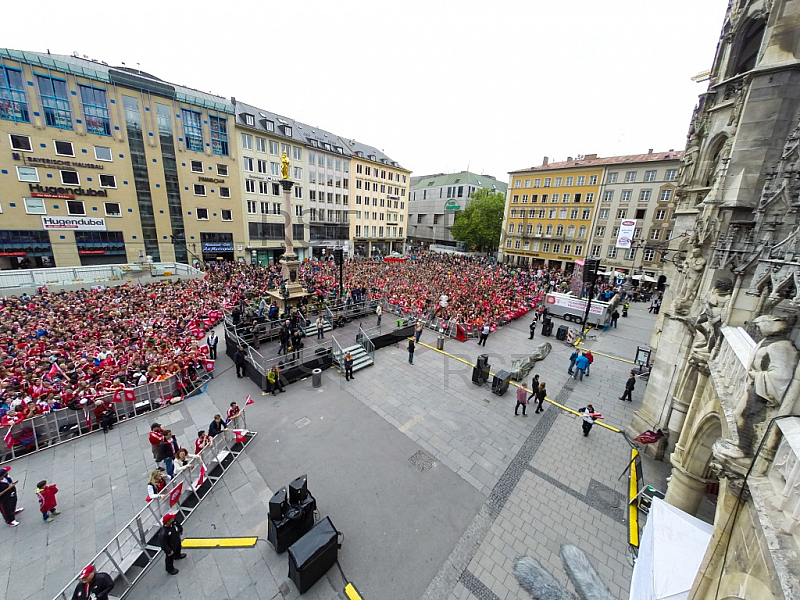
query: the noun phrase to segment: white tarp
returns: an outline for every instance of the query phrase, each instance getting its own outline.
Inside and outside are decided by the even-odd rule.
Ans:
[[[711,537],[713,526],[702,521],[678,509],[658,498],[653,498],[652,504],[642,536],[637,560],[634,567],[629,600],[685,600],[687,597]]]

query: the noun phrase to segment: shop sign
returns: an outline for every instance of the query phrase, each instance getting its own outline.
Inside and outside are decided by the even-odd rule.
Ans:
[[[80,250],[78,251],[79,255],[100,255],[105,254],[105,250]]]
[[[83,162],[57,159],[42,158],[33,156],[21,155],[15,152],[11,154],[14,160],[22,160],[28,165],[46,168],[56,168],[64,166],[80,168],[85,168],[99,170],[103,170],[104,166],[100,164],[87,163]]]
[[[454,200],[448,200],[445,205],[444,208],[446,210],[460,210],[460,205]]]
[[[58,198],[63,199],[72,199],[76,196],[103,197],[107,197],[107,191],[103,189],[99,190],[79,188],[48,186],[44,186],[30,183],[29,187],[32,197]]]
[[[65,229],[79,231],[106,231],[106,224],[104,218],[79,217],[58,217],[42,216],[43,228],[46,230],[52,230]]]
[[[203,176],[201,176],[197,179],[202,182],[217,183],[224,183],[225,179],[209,177]]]
[[[13,257],[26,256],[27,253],[24,251],[7,251],[9,252],[0,251],[0,256],[7,257]]]
[[[204,252],[232,252],[234,248],[233,247],[233,243],[222,242],[218,243],[201,243],[203,253]]]
[[[557,256],[556,258],[560,260],[564,260],[571,261],[573,260],[573,258],[569,256]]]

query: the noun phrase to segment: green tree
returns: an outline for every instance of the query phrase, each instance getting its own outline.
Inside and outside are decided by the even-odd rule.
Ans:
[[[488,189],[482,189],[472,193],[470,205],[463,211],[458,213],[450,232],[454,239],[465,242],[468,247],[481,251],[493,251],[498,248],[500,241],[505,204],[505,194],[498,192],[494,192]]]

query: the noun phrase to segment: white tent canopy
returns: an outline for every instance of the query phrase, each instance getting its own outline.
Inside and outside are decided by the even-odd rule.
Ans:
[[[678,509],[658,498],[654,498],[642,536],[638,557],[634,567],[629,600],[683,600],[687,598],[711,537],[713,526],[702,521]]]

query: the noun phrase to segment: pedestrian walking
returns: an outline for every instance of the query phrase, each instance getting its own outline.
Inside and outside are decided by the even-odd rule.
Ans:
[[[522,415],[527,417],[526,410],[527,405],[529,399],[527,390],[524,382],[521,382],[517,389],[517,402],[515,408],[515,416],[518,416],[518,411],[521,405],[522,409]]]
[[[217,360],[217,348],[219,339],[215,332],[211,331],[207,339],[207,345],[209,349],[209,358],[213,360]]]
[[[417,321],[415,325],[415,339],[416,343],[419,343],[422,332],[424,328],[424,324],[422,320],[417,320]]]
[[[157,466],[160,467],[161,460],[160,455],[160,446],[163,440],[163,430],[158,422],[151,425],[151,430],[148,437],[148,440],[151,445],[152,454]]]
[[[55,484],[48,485],[46,479],[38,482],[35,492],[37,496],[41,513],[44,521],[49,522],[54,521],[53,516],[61,514],[57,507],[56,494],[59,490]]]
[[[625,390],[622,396],[618,398],[623,401],[627,400],[632,402],[632,391],[634,390],[636,381],[635,376],[635,372],[631,371],[628,379],[625,385]]]
[[[23,511],[22,507],[17,508],[17,499],[16,482],[9,477],[10,467],[4,467],[0,469],[0,512],[8,525],[12,527],[18,526],[19,522],[15,520],[15,515]]]
[[[267,375],[268,387],[267,392],[271,392],[272,396],[276,395],[276,390],[281,392],[281,393],[285,392],[284,386],[281,380],[280,372],[277,366],[273,365]]]
[[[530,333],[529,340],[531,340],[534,338],[535,330],[537,323],[537,321],[535,317],[534,318],[531,323],[530,322],[529,329]]]
[[[93,565],[88,565],[83,569],[79,575],[79,581],[73,593],[72,600],[109,600],[108,594],[113,590],[115,584],[112,578],[106,573],[97,571]]]
[[[574,372],[573,377],[574,379],[582,381],[587,368],[589,363],[587,357],[582,352],[577,358],[574,365]]]
[[[568,375],[573,375],[575,364],[579,356],[579,352],[576,348],[572,353],[569,358],[570,362],[568,370]]]
[[[531,395],[535,395],[538,391],[539,385],[539,375],[535,374],[532,380],[530,389],[531,391]]]
[[[381,324],[382,314],[382,308],[380,303],[378,303],[376,309],[377,321],[377,325],[379,328]]]
[[[175,521],[176,513],[166,513],[162,518],[162,526],[159,532],[161,549],[165,552],[165,564],[166,570],[170,575],[175,575],[179,572],[174,566],[174,560],[179,560],[185,558],[186,554],[182,552],[181,541],[181,536],[183,532],[182,526]]]
[[[316,322],[317,335],[317,339],[324,339],[324,326],[325,322],[321,314],[317,319]]]
[[[237,350],[234,355],[233,358],[236,368],[237,378],[244,378],[246,374],[246,355],[242,346],[238,346]]]
[[[591,366],[593,362],[593,355],[589,350],[585,350],[584,354],[588,360],[588,364],[587,365],[585,374],[587,377],[590,376],[590,372]]]
[[[594,407],[590,404],[585,407],[579,410],[579,412],[582,416],[582,428],[584,437],[588,436],[589,432],[591,429],[597,417],[592,416],[595,412]]]
[[[617,323],[620,316],[619,312],[616,309],[612,312],[611,317],[611,325],[615,328],[617,328]]]
[[[278,355],[286,355],[291,336],[291,332],[288,326],[281,326],[281,330],[279,333],[280,345]]]
[[[538,389],[536,392],[536,397],[535,402],[537,406],[535,413],[543,412],[544,408],[544,404],[547,392],[546,391],[546,382],[542,382],[538,384]]]
[[[408,354],[409,352],[408,362],[413,365],[413,361],[415,348],[415,343],[413,339],[409,339],[408,342]]]
[[[345,372],[346,380],[354,379],[353,370],[353,359],[351,353],[348,351],[345,356],[344,360]]]
[[[485,347],[488,337],[490,330],[489,324],[484,324],[481,331],[479,339],[478,345],[482,345]]]

